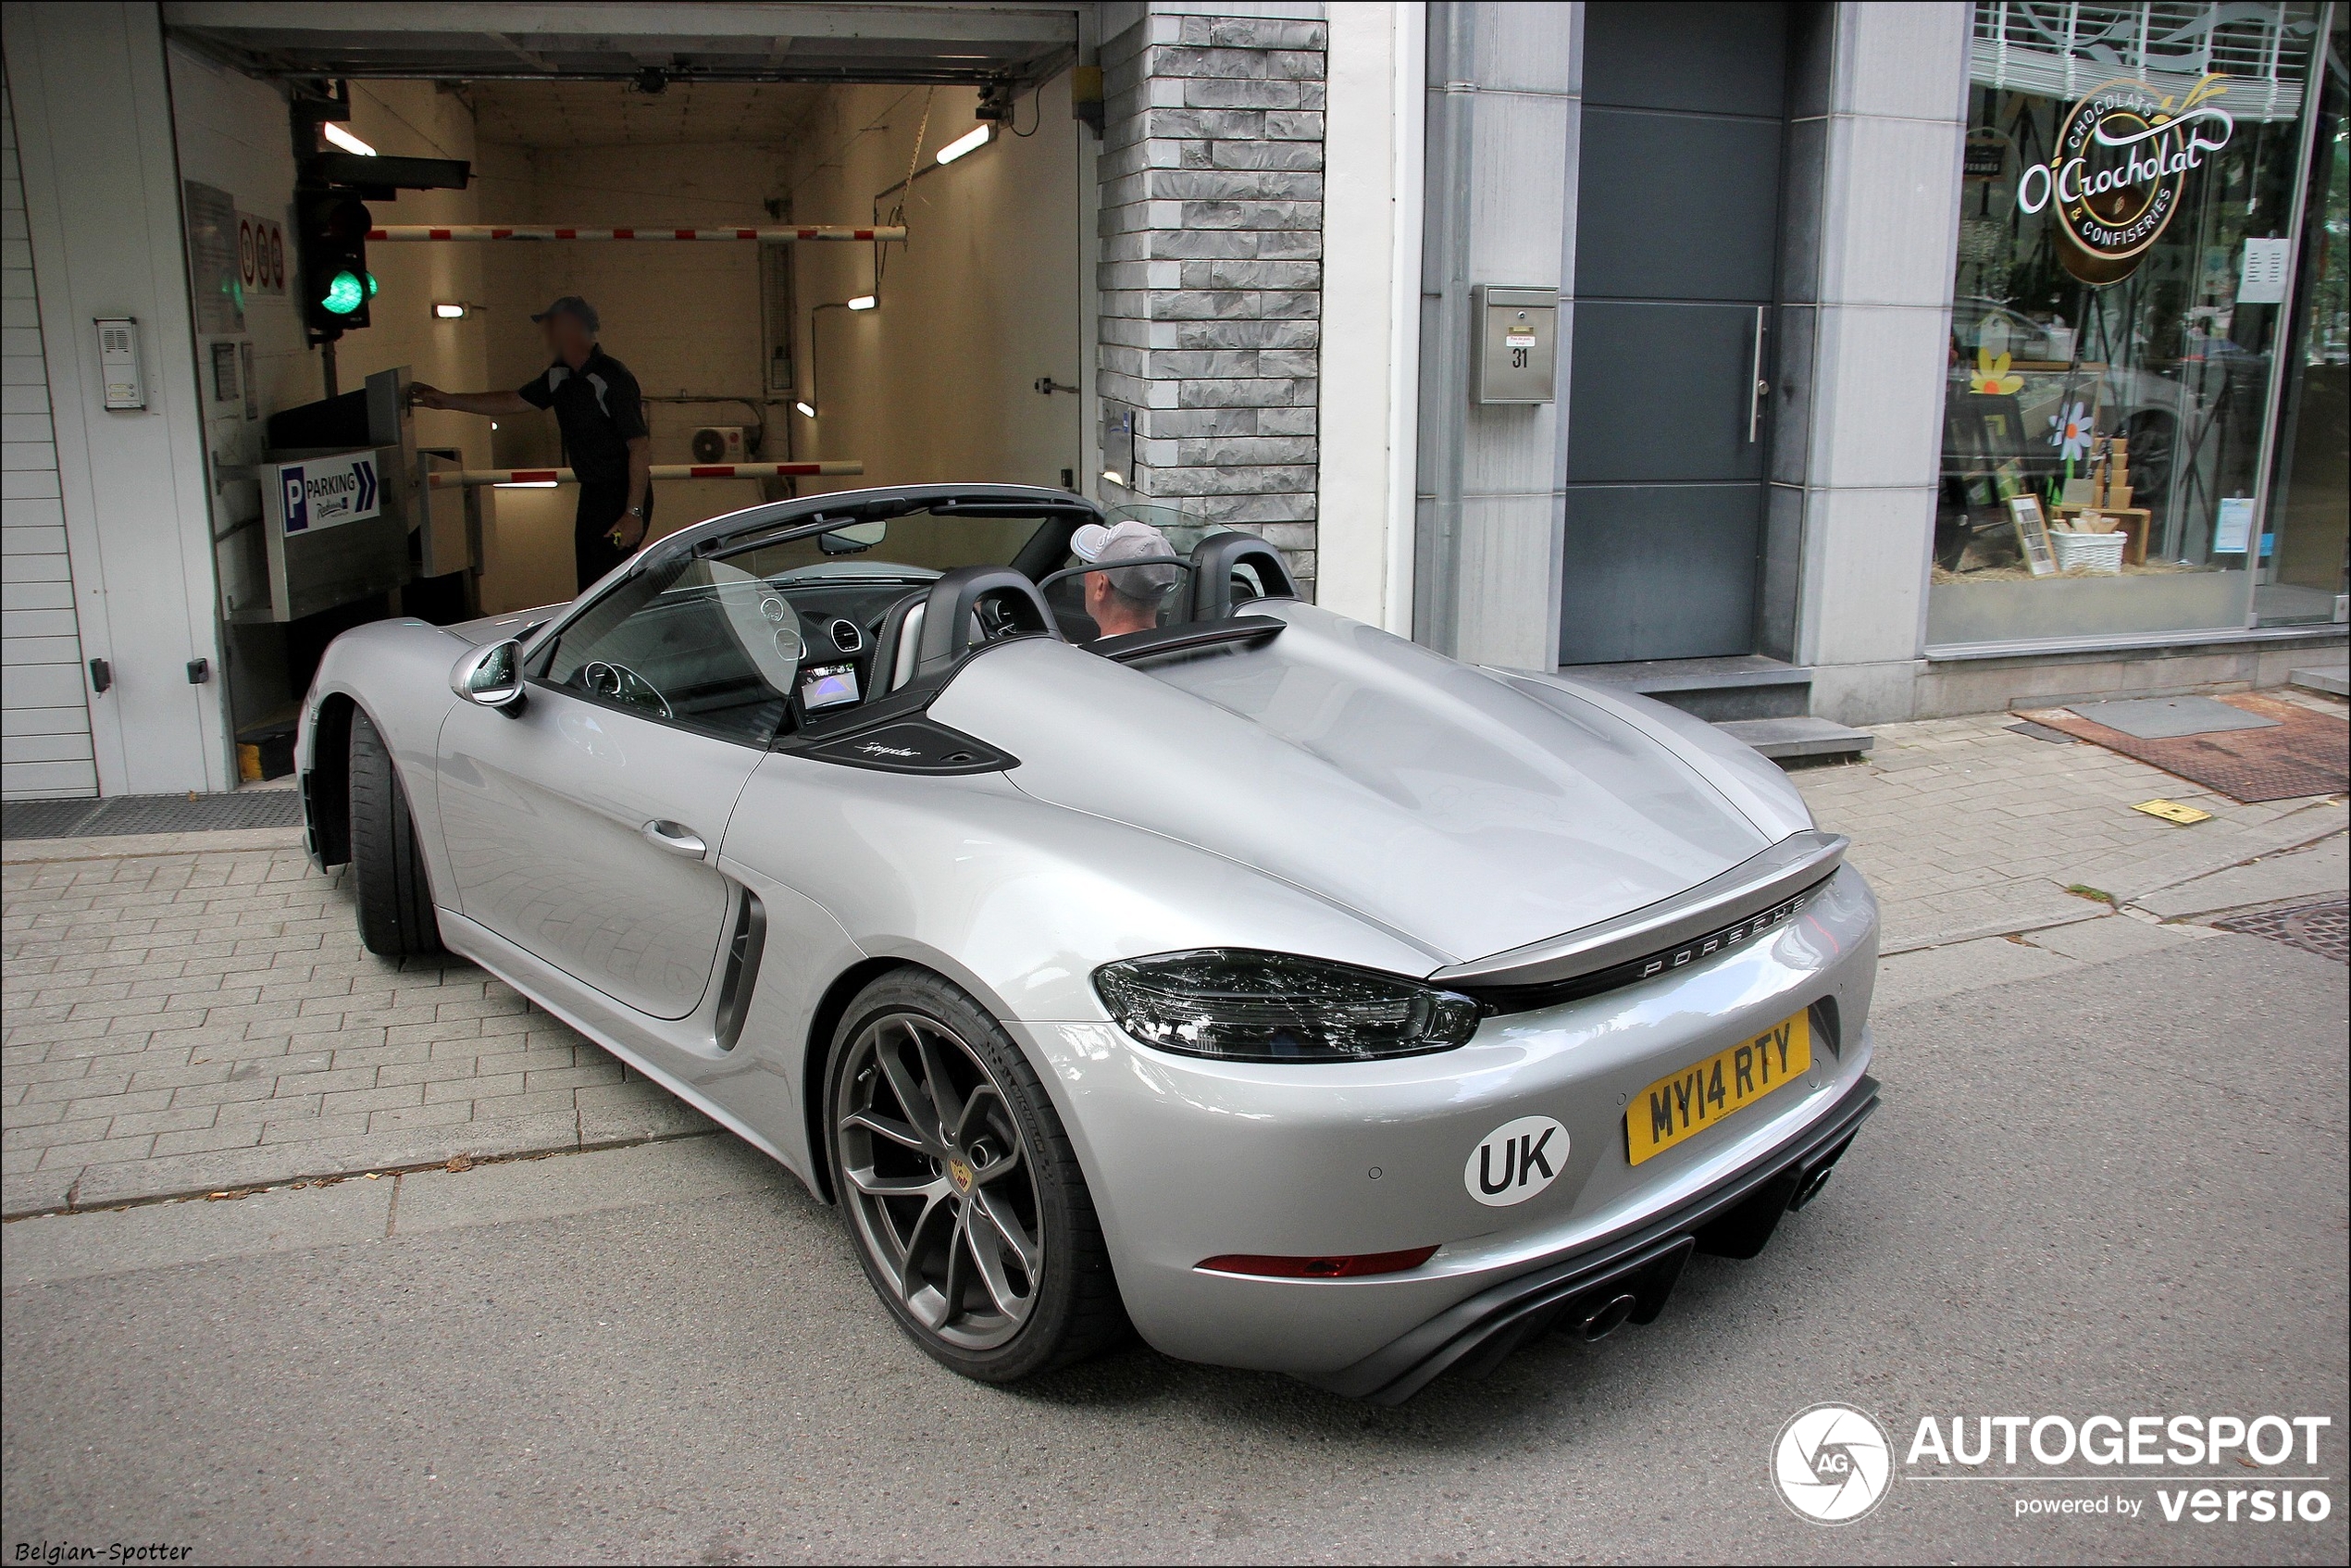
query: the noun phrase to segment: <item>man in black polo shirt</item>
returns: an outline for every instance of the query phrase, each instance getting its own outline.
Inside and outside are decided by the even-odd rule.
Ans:
[[[495,417],[552,408],[557,418],[567,463],[578,479],[578,499],[575,526],[575,557],[578,589],[582,591],[634,553],[645,538],[652,509],[648,429],[639,383],[624,365],[605,354],[596,340],[598,314],[584,299],[567,294],[531,318],[543,328],[554,362],[518,391],[454,394],[416,382],[410,395],[417,404]]]

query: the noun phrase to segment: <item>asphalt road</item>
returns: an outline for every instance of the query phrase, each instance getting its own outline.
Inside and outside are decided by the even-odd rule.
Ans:
[[[2258,940],[2226,935],[1963,990],[1880,1011],[1883,1106],[1826,1194],[1754,1262],[1696,1261],[1662,1320],[1594,1346],[1547,1340],[1477,1384],[1442,1382],[1402,1410],[1365,1408],[1278,1377],[1176,1364],[1139,1348],[1014,1393],[976,1388],[933,1367],[889,1325],[832,1215],[740,1146],[716,1139],[402,1179],[341,1186],[7,1226],[0,1549],[17,1562],[20,1543],[176,1542],[202,1560],[1483,1560],[2345,1561],[2346,1555],[2346,998],[2342,966]],[[2323,1524],[2164,1523],[2150,1482],[1898,1479],[1874,1514],[1836,1530],[1797,1519],[1773,1491],[1768,1456],[1785,1421],[1824,1400],[1874,1412],[1905,1448],[1922,1415],[2328,1415],[2317,1468],[2220,1468],[2223,1486],[2323,1475]],[[2016,1518],[2020,1498],[2140,1500],[2143,1514]]]

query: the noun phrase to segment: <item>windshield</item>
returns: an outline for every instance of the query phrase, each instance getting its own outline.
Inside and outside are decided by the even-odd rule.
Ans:
[[[920,510],[883,519],[849,522],[830,532],[727,552],[723,557],[739,569],[772,580],[789,574],[797,579],[929,578],[960,566],[1018,565],[1023,553],[1052,519],[1042,516],[976,516]]]
[[[1124,527],[1130,534],[1101,566],[1079,550],[1088,534],[1104,534],[1103,525],[1071,532],[1067,516],[990,516],[923,509],[886,517],[844,517],[838,527],[807,536],[723,550],[718,557],[730,566],[782,590],[817,634],[827,616],[848,615],[878,635],[880,613],[907,591],[958,566],[1003,566],[1017,568],[1038,582],[1062,636],[1079,645],[1185,623],[1194,613],[1189,554],[1206,538],[1230,530],[1173,508],[1132,504],[1107,510],[1108,527]],[[1245,566],[1235,580],[1239,598],[1256,597],[1267,591]],[[817,514],[792,527],[802,528],[827,520]]]
[[[756,747],[907,686],[927,659],[925,617],[939,577],[959,567],[1009,567],[1014,577],[966,580],[969,628],[950,640],[955,649],[1049,630],[1117,658],[1160,645],[1155,634],[1289,588],[1227,549],[1215,557],[1231,577],[1212,594],[1196,593],[1194,562],[1203,542],[1226,529],[1127,516],[1113,524],[1084,523],[1084,504],[1005,503],[982,495],[889,516],[886,503],[856,503],[693,550],[658,553],[576,615],[537,657],[535,681],[602,706]],[[1033,582],[1051,617],[1050,628],[1027,594]],[[985,516],[1001,504],[1013,516]]]

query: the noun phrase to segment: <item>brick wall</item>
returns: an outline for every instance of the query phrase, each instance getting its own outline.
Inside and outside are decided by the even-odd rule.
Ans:
[[[1135,496],[1262,533],[1284,549],[1303,579],[1314,576],[1317,375],[1321,324],[1324,102],[1327,27],[1322,20],[1152,14],[1102,44],[1106,130],[1101,151],[1101,396],[1136,410]]]

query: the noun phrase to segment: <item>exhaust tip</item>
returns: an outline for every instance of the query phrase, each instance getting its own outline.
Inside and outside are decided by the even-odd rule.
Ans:
[[[1598,1303],[1586,1312],[1576,1326],[1579,1336],[1587,1342],[1597,1342],[1625,1324],[1637,1305],[1636,1296],[1628,1292],[1618,1294]]]

